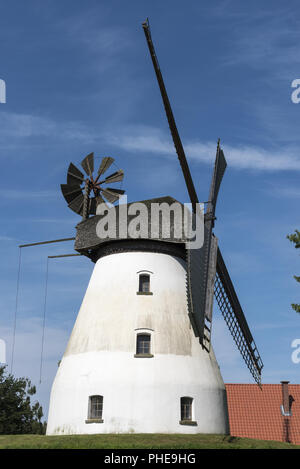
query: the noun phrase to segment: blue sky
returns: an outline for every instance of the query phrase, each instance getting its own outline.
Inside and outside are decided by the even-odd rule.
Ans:
[[[150,1],[55,0],[33,1],[0,0],[0,79],[5,80],[7,89],[6,104],[0,104],[0,137],[1,183],[0,189],[1,229],[0,338],[6,339],[8,363],[10,367],[17,280],[19,244],[73,236],[79,218],[68,209],[60,191],[60,184],[65,182],[67,167],[71,161],[77,164],[92,150],[97,157],[112,156],[125,172],[124,187],[130,201],[168,195],[188,203],[188,196],[169,132],[141,23],[149,16],[154,42],[173,110],[200,200],[207,200],[217,141],[219,136],[228,164],[219,196],[215,231],[225,260],[264,363],[263,382],[276,383],[284,379],[299,383],[300,364],[291,362],[291,342],[300,336],[300,317],[290,308],[290,303],[299,301],[299,287],[292,276],[299,273],[299,256],[285,236],[299,227],[300,175],[299,134],[300,106],[291,101],[291,82],[300,76],[300,7],[298,2],[264,1],[244,2],[227,0],[210,2]],[[46,265],[47,255],[73,253],[72,242],[62,244],[22,249],[21,269],[13,372],[20,376],[29,376],[37,385],[39,399],[47,412],[51,384],[81,303],[93,266],[87,258],[50,259],[42,384],[39,380]],[[213,343],[225,382],[253,382],[236,349],[216,308],[213,327]]]

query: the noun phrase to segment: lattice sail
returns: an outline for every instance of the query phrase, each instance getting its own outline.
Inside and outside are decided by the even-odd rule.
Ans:
[[[253,338],[244,315],[243,311],[236,295],[231,281],[222,257],[220,252],[218,249],[217,272],[215,282],[215,297],[221,312],[232,336],[249,370],[256,382],[260,385],[261,381],[261,373],[263,366],[262,361]]]

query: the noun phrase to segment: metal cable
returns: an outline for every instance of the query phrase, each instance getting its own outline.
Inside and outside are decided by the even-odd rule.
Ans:
[[[41,349],[40,368],[40,377],[39,382],[41,385],[42,373],[43,356],[44,346],[45,329],[46,309],[47,302],[48,282],[48,271],[49,261],[49,257],[47,257],[46,271],[45,286],[44,304],[43,315],[42,335]]]
[[[15,309],[14,315],[13,334],[12,346],[11,365],[11,369],[10,371],[12,374],[13,368],[14,355],[15,343],[16,330],[17,314],[18,307],[19,289],[20,280],[21,260],[21,249],[19,246],[19,257],[18,264],[17,283],[16,290]]]

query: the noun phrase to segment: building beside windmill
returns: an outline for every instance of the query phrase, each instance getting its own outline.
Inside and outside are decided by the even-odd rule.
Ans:
[[[245,383],[241,384],[233,383],[226,384],[230,429],[230,435],[238,437],[280,441],[300,445],[300,384],[292,384],[287,381],[281,381],[281,384],[262,384],[260,388],[256,384]]]
[[[113,205],[125,191],[105,186],[123,180],[123,170],[118,170],[105,178],[105,173],[114,161],[111,157],[103,158],[96,174],[94,174],[94,154],[90,154],[80,163],[86,176],[71,162],[65,183],[61,188],[69,208],[82,216],[82,220],[76,227],[75,250],[91,259],[95,266],[69,341],[52,386],[47,429],[47,434],[106,433],[229,433],[226,391],[214,353],[210,338],[214,296],[235,342],[256,382],[260,383],[262,362],[228,272],[213,231],[218,193],[227,163],[218,142],[213,175],[205,214],[197,211],[199,202],[166,92],[156,57],[148,25],[144,22],[143,26],[161,93],[171,133],[190,199],[190,212],[191,228],[201,220],[203,238],[200,244],[190,242],[189,232],[177,230],[185,219],[174,215],[166,225],[164,218],[153,218],[151,207],[156,204],[183,206],[170,196],[139,202],[141,210],[145,206],[147,215],[147,230],[136,236],[128,236],[136,213],[136,203],[126,205],[126,222],[122,216],[124,205],[110,207],[105,214],[99,212],[99,207],[105,206],[105,200]],[[104,216],[119,228],[105,236],[103,220]]]

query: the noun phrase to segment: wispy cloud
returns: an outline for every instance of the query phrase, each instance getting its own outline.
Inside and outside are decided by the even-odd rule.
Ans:
[[[1,138],[2,142],[6,141],[10,142],[15,139],[25,139],[37,137],[48,137],[65,140],[78,140],[84,142],[89,142],[94,140],[96,134],[88,130],[87,126],[77,121],[69,122],[59,122],[49,118],[39,115],[26,114],[9,112],[1,112],[0,118]]]
[[[291,72],[299,62],[298,45],[300,37],[299,26],[299,20],[292,9],[277,7],[271,10],[263,7],[258,10],[251,11],[240,8],[235,5],[231,5],[231,8],[222,9],[223,20],[228,14],[232,20],[236,20],[232,25],[233,37],[231,47],[224,59],[223,63],[230,66],[234,65],[241,64],[257,69],[272,72],[273,78],[285,79]],[[234,9],[234,15],[231,14]]]
[[[300,198],[300,187],[298,186],[293,185],[287,186],[277,185],[273,185],[264,189],[264,192],[268,194],[269,195],[279,198],[283,198],[298,199]]]
[[[297,149],[291,148],[271,149],[269,150],[256,146],[243,145],[235,146],[224,144],[223,147],[228,164],[233,168],[240,169],[250,169],[264,171],[269,171],[300,170],[300,160]],[[135,126],[121,129],[113,135],[106,135],[107,140],[112,144],[127,151],[139,153],[150,153],[159,154],[167,157],[173,156],[175,151],[172,143],[169,138],[163,132],[156,128],[141,126]],[[216,142],[209,142],[189,141],[184,144],[187,156],[195,161],[205,163],[210,163],[214,160],[216,151]]]
[[[113,67],[118,66],[118,62],[122,59],[122,51],[130,49],[134,44],[130,36],[128,29],[123,26],[112,25],[108,26],[105,20],[106,14],[105,8],[102,7],[102,13],[99,18],[99,10],[94,11],[91,7],[83,15],[70,16],[67,20],[66,18],[57,25],[67,36],[71,42],[83,47],[85,55],[88,54],[95,58],[92,60],[87,63],[100,73],[105,72]]]
[[[227,160],[231,167],[238,169],[250,169],[266,171],[300,170],[300,159],[298,155],[298,151],[286,148],[277,150],[268,150],[258,147],[246,145],[241,145],[236,147],[224,144],[223,147]],[[186,146],[190,156],[201,161],[206,161],[207,159],[206,155],[209,150],[214,156],[215,148],[215,144],[210,143],[204,144],[195,142]]]
[[[158,128],[147,126],[135,125],[120,127],[112,133],[107,131],[100,132],[79,122],[69,122],[59,123],[42,116],[25,115],[9,113],[1,113],[1,133],[3,138],[7,140],[22,141],[37,136],[47,137],[53,141],[60,139],[64,141],[76,141],[87,144],[103,141],[110,145],[120,148],[129,152],[147,154],[151,153],[173,158],[175,150],[170,137]],[[267,149],[253,145],[228,145],[224,142],[223,147],[227,161],[232,168],[238,169],[268,171],[300,171],[300,160],[298,148],[285,146]],[[184,146],[188,157],[197,162],[212,164],[216,151],[216,142],[205,142],[194,140],[185,142]],[[45,196],[51,195],[45,192]],[[14,197],[13,193],[9,194]]]
[[[33,191],[23,190],[1,189],[0,192],[0,196],[2,199],[15,200],[27,200],[42,199],[57,198],[57,191],[45,190]]]
[[[0,241],[14,241],[15,243],[16,239],[14,238],[9,236],[1,235],[0,237]]]

